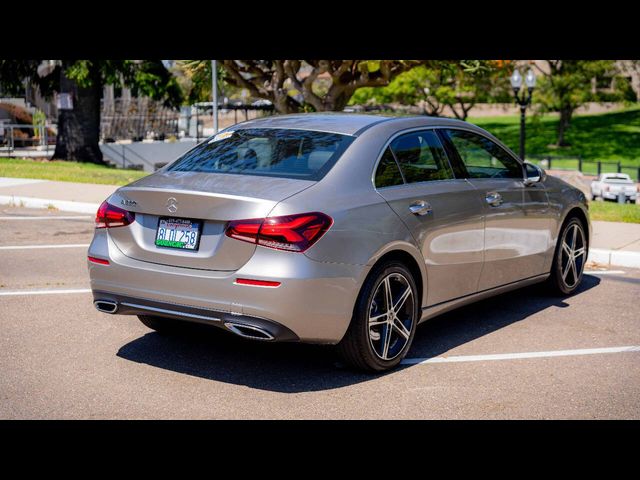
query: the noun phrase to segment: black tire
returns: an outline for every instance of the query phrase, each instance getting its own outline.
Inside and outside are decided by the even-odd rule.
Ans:
[[[561,296],[571,295],[580,285],[588,251],[588,242],[585,231],[585,227],[579,218],[572,216],[566,220],[561,230],[556,247],[548,284],[552,293]],[[578,233],[576,242],[578,247],[584,247],[584,253],[576,260],[573,268],[567,266],[568,255],[566,251],[563,251],[563,243],[568,235],[573,233],[574,228],[578,228]],[[563,277],[563,272],[566,272],[566,277]],[[572,239],[568,239],[570,244]]]
[[[170,335],[183,332],[185,328],[183,322],[171,319],[147,315],[138,315],[139,321],[149,328],[163,335]]]
[[[419,319],[421,303],[415,281],[409,269],[403,264],[397,261],[389,261],[375,267],[366,280],[357,299],[350,325],[344,337],[337,346],[338,352],[345,363],[354,368],[370,372],[381,372],[395,368],[406,355],[411,346]],[[400,297],[409,287],[411,292],[399,309],[398,323],[381,323],[387,320],[381,320],[379,325],[370,326],[369,320],[371,313],[386,311],[379,316],[387,315],[386,305],[378,307],[378,303],[382,303],[380,295],[385,295],[387,284],[391,290],[392,304],[397,304]],[[394,289],[401,294],[394,298]],[[388,277],[389,283],[382,285]],[[383,294],[379,292],[379,287],[383,289]],[[376,351],[382,349],[382,355]]]

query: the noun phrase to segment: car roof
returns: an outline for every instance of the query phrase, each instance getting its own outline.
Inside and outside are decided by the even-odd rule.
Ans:
[[[334,112],[324,112],[322,113],[311,113],[268,116],[250,120],[228,127],[234,130],[238,129],[257,128],[297,129],[304,130],[320,131],[357,136],[374,125],[382,123],[393,122],[404,123],[408,120],[422,120],[421,125],[428,126],[471,126],[471,124],[457,120],[438,117],[418,116],[394,116],[375,114],[358,114]]]

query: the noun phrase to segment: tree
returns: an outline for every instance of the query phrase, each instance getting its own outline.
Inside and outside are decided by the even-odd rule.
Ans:
[[[60,109],[58,117],[58,131],[53,159],[72,160],[84,162],[103,163],[103,157],[98,145],[100,130],[100,102],[104,85],[113,84],[123,85],[131,88],[134,95],[148,96],[156,100],[163,100],[166,106],[178,106],[182,99],[182,93],[175,79],[159,60],[147,60],[143,61],[129,60],[0,60],[0,82],[5,90],[9,92],[23,91],[24,81],[36,84],[45,97],[50,97],[54,92],[71,94],[74,109],[66,110]]]
[[[222,65],[226,72],[226,81],[233,86],[248,89],[252,96],[269,100],[273,103],[279,113],[293,113],[306,110],[325,111],[342,111],[356,90],[363,87],[384,86],[401,73],[425,61],[418,60],[273,60],[222,60]]]
[[[612,101],[619,101],[624,99],[626,82],[620,77],[615,61],[609,60],[543,60],[540,64],[536,63],[535,67],[542,74],[533,97],[542,112],[558,112],[560,116],[557,133],[557,146],[568,146],[566,139],[566,133],[569,128],[574,111],[586,102],[600,100],[594,84],[599,79],[606,78],[610,80],[611,88],[607,100]]]
[[[479,101],[488,101],[496,97],[508,95],[508,80],[501,66],[493,62],[480,62],[476,68],[470,69],[466,62],[451,61],[447,62],[443,61],[431,66],[421,65],[399,75],[387,87],[365,88],[355,93],[350,102],[354,104],[373,102],[378,103],[387,103],[396,102],[407,105],[421,105],[423,113],[432,116],[440,116],[447,112],[462,120],[466,119],[471,108]]]

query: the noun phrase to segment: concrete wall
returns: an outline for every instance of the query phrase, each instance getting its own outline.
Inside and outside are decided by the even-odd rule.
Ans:
[[[186,141],[166,142],[159,141],[155,142],[113,143],[100,144],[100,147],[104,157],[108,160],[120,167],[124,165],[128,167],[134,165],[142,165],[143,170],[149,172],[155,171],[155,163],[168,163],[174,160],[196,145],[196,140],[184,140]]]

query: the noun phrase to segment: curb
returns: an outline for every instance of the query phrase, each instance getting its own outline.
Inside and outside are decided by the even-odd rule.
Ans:
[[[59,210],[76,213],[95,214],[100,204],[94,203],[78,202],[74,201],[56,200],[8,195],[0,195],[0,205],[5,205],[20,206],[28,208],[40,208],[45,209],[53,207]]]
[[[613,250],[591,248],[589,251],[588,261],[592,261],[600,264],[609,265],[622,266],[632,268],[640,268],[640,252]]]

